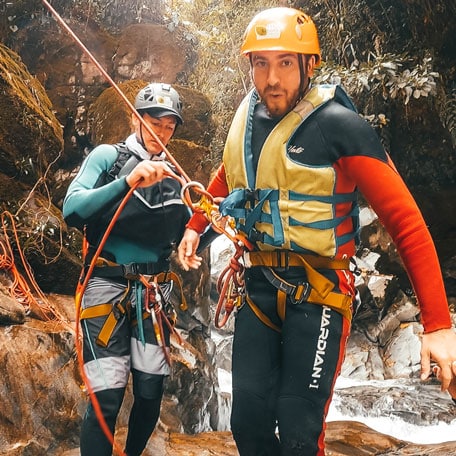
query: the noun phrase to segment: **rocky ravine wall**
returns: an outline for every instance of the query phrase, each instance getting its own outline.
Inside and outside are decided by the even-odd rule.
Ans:
[[[80,236],[63,224],[59,208],[69,179],[92,144],[121,140],[129,131],[128,114],[94,68],[67,37],[57,29],[48,16],[44,15],[39,22],[20,30],[14,45],[24,59],[1,44],[0,83],[2,90],[2,105],[0,111],[0,199],[3,211],[12,211],[17,217],[28,258],[39,282],[61,314],[71,323],[74,319],[72,294],[80,265],[78,255]],[[37,315],[9,297],[10,275],[4,269],[1,274],[0,301],[0,362],[2,407],[0,411],[0,451],[6,455],[58,455],[77,446],[78,430],[86,399],[75,362],[74,341],[71,328],[43,322],[33,317]],[[364,294],[365,307],[357,320],[344,372],[358,378],[381,378],[398,375],[413,376],[417,370],[416,349],[394,352],[395,347],[417,347],[420,328],[416,322],[417,310],[407,292],[406,278],[388,239],[374,221],[365,232],[364,243],[378,256],[373,263],[363,256],[371,271],[358,283]],[[167,432],[197,433],[218,428],[226,405],[220,397],[213,362],[217,348],[209,337],[209,267],[206,263],[202,271],[182,274],[190,307],[187,313],[179,315],[179,325],[184,336],[194,349],[173,349],[175,361],[167,392],[160,430],[153,444],[164,454],[177,454],[185,438]],[[112,35],[89,22],[82,28],[78,21],[69,21],[87,42],[104,44],[95,47],[96,56],[120,82],[134,78],[121,86],[130,97],[145,80],[156,79],[185,83],[185,74],[191,67],[190,51],[181,40],[178,47],[168,46],[163,37],[169,36],[169,30],[158,24],[130,28],[128,32]],[[185,124],[170,147],[189,175],[206,184],[211,168],[205,159],[213,126],[210,114],[210,103],[203,95],[183,86]],[[346,425],[344,433],[330,423],[328,437],[331,454],[376,454],[389,448],[395,454],[446,454],[455,446],[427,446],[426,450],[371,433],[356,425]],[[158,54],[145,54],[141,39],[146,32]],[[229,435],[217,437],[228,447],[215,454],[235,454]],[[198,456],[213,440],[198,443],[193,440]],[[374,288],[372,277],[385,275]],[[452,262],[446,276],[454,281]],[[361,442],[361,432],[373,440]],[[378,323],[387,331],[380,337]],[[119,422],[121,427],[126,423],[124,413]],[[450,415],[455,411],[449,408],[445,414]],[[399,346],[391,342],[403,340]]]

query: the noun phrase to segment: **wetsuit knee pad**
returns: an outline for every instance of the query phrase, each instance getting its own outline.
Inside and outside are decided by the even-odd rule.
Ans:
[[[251,393],[246,392],[236,391],[236,397],[233,401],[233,405],[231,417],[231,430],[240,456],[249,456],[253,455],[264,456],[276,456],[280,454],[280,443],[275,433],[276,423],[273,411],[269,410],[265,400]]]
[[[243,454],[248,454],[247,448],[253,451],[253,448],[264,448],[277,449],[278,442],[275,435],[276,421],[273,403],[269,403],[266,399],[246,391],[240,390],[233,390],[233,404],[231,416],[231,429],[238,448],[244,450]],[[264,454],[260,452],[253,452],[249,454]],[[270,453],[274,455],[279,453]]]
[[[163,394],[163,390],[164,376],[162,375],[151,374],[139,371],[132,369],[133,379],[133,392],[135,397],[139,397],[148,400],[160,399]]]

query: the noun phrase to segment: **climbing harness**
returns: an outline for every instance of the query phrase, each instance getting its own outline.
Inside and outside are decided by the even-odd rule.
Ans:
[[[259,266],[265,277],[277,290],[277,312],[281,320],[284,321],[286,310],[286,298],[290,299],[292,304],[298,304],[304,301],[329,307],[340,313],[350,321],[352,316],[352,298],[342,293],[332,291],[335,285],[316,269],[345,270],[349,269],[350,259],[333,259],[319,256],[307,255],[289,251],[275,250],[277,251],[265,251],[245,252],[244,257],[244,262],[247,268]],[[299,267],[305,270],[307,280],[293,284],[281,277],[276,269],[286,270],[291,267]],[[275,330],[280,332],[279,328],[267,318],[247,295],[247,303],[262,322]]]

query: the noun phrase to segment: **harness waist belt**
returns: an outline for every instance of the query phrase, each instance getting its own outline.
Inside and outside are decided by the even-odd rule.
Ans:
[[[352,297],[339,292],[333,292],[334,284],[326,277],[316,270],[318,269],[345,270],[349,269],[350,259],[334,259],[311,255],[306,255],[290,251],[278,250],[274,251],[262,251],[248,252],[244,254],[245,267],[261,266],[267,280],[277,289],[279,314],[285,314],[285,302],[286,296],[290,297],[292,303],[296,304],[305,301],[328,306],[334,309],[350,320],[352,315],[351,309],[352,303]],[[306,270],[307,282],[303,282],[296,285],[289,283],[278,275],[272,268],[287,268],[289,267],[300,267]]]
[[[135,278],[141,275],[155,275],[161,272],[169,271],[170,265],[169,260],[163,260],[158,262],[148,263],[138,263],[120,264],[110,263],[108,264],[102,259],[97,261],[97,264],[93,270],[93,276],[100,277],[114,277]]]
[[[275,250],[273,251],[256,251],[244,253],[244,263],[246,268],[258,266],[264,266],[278,268],[303,267],[305,262],[306,263],[316,269],[329,269],[336,270],[349,269],[350,259],[336,259],[314,255],[302,254],[285,250]]]

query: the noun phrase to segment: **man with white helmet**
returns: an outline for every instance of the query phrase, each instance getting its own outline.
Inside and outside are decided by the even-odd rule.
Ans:
[[[344,357],[356,293],[350,259],[355,254],[358,226],[357,192],[362,192],[392,237],[405,264],[420,305],[424,332],[422,343],[422,378],[429,376],[431,358],[441,367],[442,388],[456,395],[456,335],[453,329],[438,260],[430,234],[416,204],[373,130],[357,113],[347,94],[338,86],[311,86],[311,76],[321,59],[317,31],[312,19],[301,11],[290,8],[271,8],[256,15],[247,27],[241,50],[249,59],[254,89],[247,95],[236,112],[226,141],[222,164],[208,187],[213,197],[225,197],[219,207],[222,215],[234,217],[238,231],[245,236],[255,248],[245,254],[245,300],[236,315],[232,365],[233,397],[231,425],[240,456],[324,456],[325,419]],[[200,236],[208,223],[200,213],[191,218],[178,250],[183,268],[197,268],[201,260],[196,254]]]
[[[128,456],[137,456],[141,454],[158,420],[165,376],[169,375],[169,328],[163,321],[159,332],[154,310],[150,305],[151,292],[139,279],[140,275],[157,284],[153,299],[160,300],[164,309],[168,311],[171,325],[174,317],[169,301],[173,276],[169,270],[171,253],[179,241],[189,218],[189,211],[180,198],[181,184],[169,175],[176,171],[167,161],[162,145],[166,146],[174,134],[177,125],[182,124],[182,106],[177,91],[168,84],[152,83],[140,90],[136,97],[135,108],[160,141],[162,146],[136,116],[132,115],[133,132],[123,143],[115,145],[105,144],[99,145],[89,154],[69,188],[63,206],[64,217],[68,224],[85,230],[89,248],[85,259],[87,268],[116,210],[131,187],[137,185],[113,227],[94,268],[82,301],[81,321],[83,336],[83,353],[85,374],[100,406],[103,417],[112,435],[130,374],[132,372],[134,402],[130,415],[125,451]],[[80,445],[82,456],[111,456],[112,445],[101,427],[94,405],[90,402],[83,420]]]

